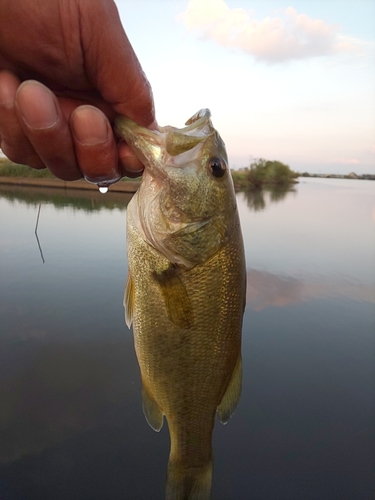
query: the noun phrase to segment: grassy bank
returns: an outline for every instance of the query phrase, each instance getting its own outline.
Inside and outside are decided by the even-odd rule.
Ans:
[[[53,179],[55,178],[52,174],[48,169],[39,170],[33,169],[28,166],[14,163],[7,159],[0,158],[0,177],[11,177],[34,178],[44,178]]]
[[[24,165],[14,164],[8,160],[0,159],[0,183],[1,187],[8,186],[18,187],[25,186],[29,188],[32,187],[49,188],[69,190],[96,190],[99,188],[94,184],[90,183],[84,179],[72,181],[66,181],[56,178],[46,169],[40,170],[36,170]],[[140,184],[140,178],[132,179],[124,178],[120,181],[110,186],[110,192],[127,193],[134,193],[138,188]]]
[[[236,191],[237,190],[254,190],[269,186],[276,186],[285,187],[295,183],[298,176],[298,173],[292,171],[289,166],[278,161],[271,161],[263,159],[259,159],[255,161],[248,167],[239,171],[232,171],[232,175]]]
[[[28,166],[14,163],[9,160],[5,158],[0,158],[0,177],[7,177],[39,179],[56,179],[56,177],[47,169],[38,170],[31,168]],[[130,182],[132,181],[139,182],[140,178],[133,179],[129,178],[123,178],[122,181]]]

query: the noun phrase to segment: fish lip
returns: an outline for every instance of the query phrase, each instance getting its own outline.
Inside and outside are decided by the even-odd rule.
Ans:
[[[151,130],[139,125],[132,120],[122,115],[117,115],[115,118],[115,128],[119,135],[129,146],[137,158],[142,162],[145,167],[145,172],[156,173],[160,168],[160,164],[164,163],[165,152],[164,135],[159,130]]]
[[[174,132],[182,135],[195,136],[194,132],[197,132],[197,137],[207,137],[213,133],[213,128],[210,120],[211,116],[210,110],[206,108],[203,108],[186,121],[185,127],[179,128],[171,126],[159,127],[156,129],[149,129],[141,126],[132,120],[122,115],[117,115],[115,118],[115,129],[121,138],[122,137],[126,140],[134,137],[141,136],[148,140],[153,144],[163,147],[165,146],[165,138],[168,132]]]
[[[156,145],[162,146],[162,135],[160,127],[156,129],[149,129],[138,124],[132,120],[122,115],[117,115],[115,118],[115,130],[120,137],[126,141],[132,138],[135,138],[139,136],[146,138],[153,144],[158,144]]]
[[[138,158],[145,165],[145,172],[149,172],[153,176],[168,176],[168,168],[178,169],[196,162],[192,160],[185,165],[185,158],[184,154],[191,154],[195,157],[193,150],[211,136],[216,133],[213,127],[210,118],[212,113],[207,109],[201,109],[188,120],[185,127],[181,128],[170,126],[160,127],[151,130],[139,125],[132,120],[124,116],[119,115],[115,117],[115,128],[119,134],[127,143]]]

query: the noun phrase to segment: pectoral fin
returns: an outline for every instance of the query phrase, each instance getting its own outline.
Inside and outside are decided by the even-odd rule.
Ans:
[[[226,391],[217,409],[218,418],[222,424],[226,424],[234,412],[238,403],[240,397],[242,384],[242,365],[241,356],[239,356],[234,370],[228,386]]]
[[[147,389],[142,385],[142,389],[143,411],[146,419],[151,428],[157,432],[159,432],[163,425],[163,415],[159,407],[156,402],[149,393]]]
[[[193,324],[193,312],[191,303],[185,287],[173,266],[172,266],[160,273],[154,272],[154,278],[160,286],[169,318],[176,326],[186,329],[190,328]]]
[[[124,297],[125,319],[126,324],[130,329],[132,322],[133,318],[134,300],[134,283],[131,275],[129,270]]]

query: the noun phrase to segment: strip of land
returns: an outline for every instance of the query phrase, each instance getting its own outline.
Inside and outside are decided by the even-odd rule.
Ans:
[[[44,187],[62,189],[93,190],[98,191],[98,187],[96,184],[92,184],[83,179],[75,181],[71,181],[67,182],[59,179],[25,177],[4,177],[0,176],[0,184],[19,186]],[[114,184],[109,187],[109,192],[116,192],[133,193],[139,188],[140,182],[138,181],[122,181]]]

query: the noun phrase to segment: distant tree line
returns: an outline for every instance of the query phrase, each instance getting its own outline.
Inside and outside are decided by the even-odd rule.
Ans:
[[[237,190],[246,189],[260,189],[266,186],[287,186],[296,182],[297,175],[299,174],[291,170],[289,166],[279,161],[274,160],[272,161],[261,158],[255,160],[247,167],[238,171],[232,171],[232,175],[235,187]]]

